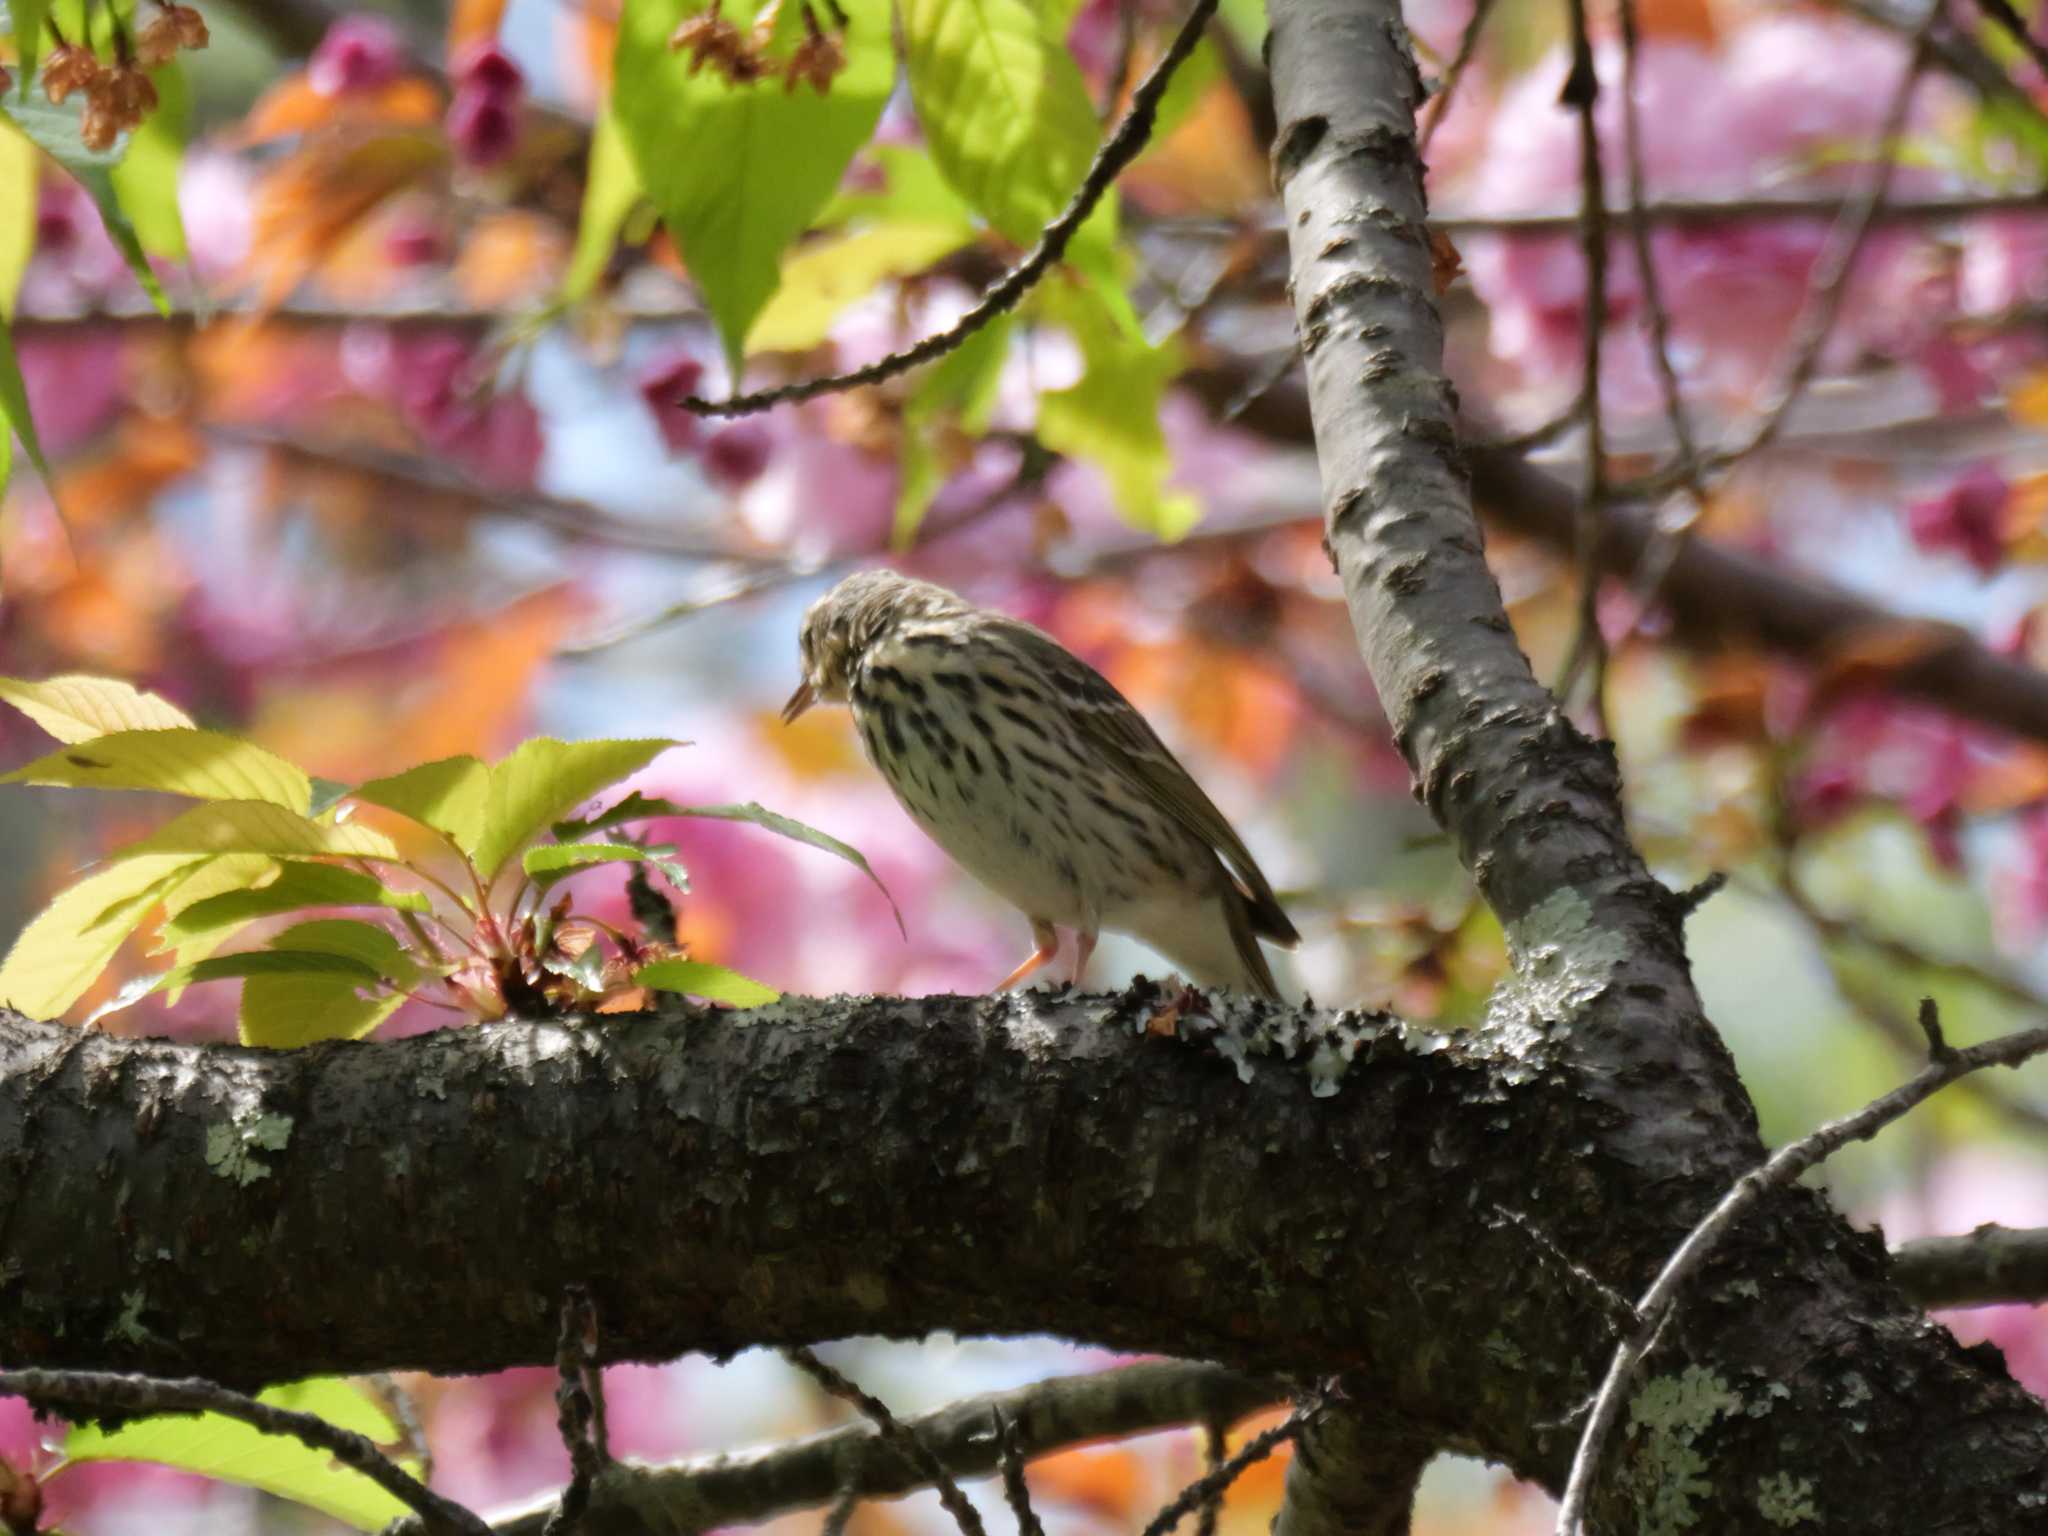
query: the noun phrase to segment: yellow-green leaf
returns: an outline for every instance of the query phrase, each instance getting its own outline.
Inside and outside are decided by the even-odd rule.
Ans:
[[[564,741],[538,737],[521,744],[491,769],[487,812],[481,833],[469,851],[486,885],[495,878],[507,860],[543,828],[610,785],[635,772],[677,742],[665,739]]]
[[[778,1001],[781,994],[764,984],[722,966],[683,959],[671,959],[651,963],[638,969],[633,976],[634,983],[660,990],[681,993],[712,1001],[729,1003],[742,1008],[755,1007]]]
[[[315,918],[292,925],[269,940],[272,950],[319,953],[346,958],[370,969],[379,979],[410,987],[420,976],[420,965],[391,931],[375,923],[349,918]]]
[[[13,705],[58,740],[68,743],[81,742],[113,732],[189,728],[195,723],[182,711],[156,694],[145,692],[121,680],[72,673],[39,681],[0,676],[0,700]]]
[[[189,258],[178,197],[178,185],[190,114],[190,94],[181,64],[176,59],[148,73],[159,97],[159,106],[134,130],[122,159],[108,172],[119,205],[131,220],[143,250],[167,260],[182,261]]]
[[[0,1002],[32,1018],[47,1019],[61,1015],[87,991],[128,937],[169,890],[188,874],[195,861],[190,855],[167,853],[131,859],[95,872],[62,891],[24,927],[0,968]]]
[[[238,980],[264,976],[326,976],[351,987],[375,984],[379,979],[374,969],[353,957],[320,951],[259,950],[210,957],[133,980],[86,1019],[88,1026],[106,1016],[129,1007],[142,998],[164,987],[181,991],[189,985],[222,980]]]
[[[22,95],[27,95],[34,86],[40,53],[44,24],[50,8],[49,0],[7,0],[19,74],[17,88]]]
[[[473,850],[482,832],[490,798],[491,769],[475,757],[464,755],[429,762],[392,776],[372,780],[351,792],[355,798],[396,811],[443,834],[466,852]]]
[[[39,173],[37,151],[27,138],[9,125],[0,124],[0,319],[13,319],[19,287],[33,250],[36,225]]]
[[[54,499],[56,489],[54,474],[45,456],[33,421],[25,383],[13,344],[9,323],[0,319],[0,436],[10,433],[19,440]]]
[[[973,240],[974,230],[964,225],[892,222],[850,234],[820,239],[798,250],[783,262],[780,285],[747,334],[747,352],[807,351],[821,343],[844,308],[868,294],[882,279],[918,273]]]
[[[243,1045],[286,1050],[326,1040],[359,1039],[371,1033],[406,1001],[399,993],[365,993],[346,976],[309,971],[299,973],[254,975],[244,980],[238,1015],[238,1036]]]
[[[1,777],[0,782],[66,787],[154,790],[205,799],[260,800],[303,813],[310,803],[310,779],[301,769],[256,744],[217,732],[187,727],[116,732],[65,747]]]
[[[66,1438],[64,1453],[69,1461],[125,1460],[158,1462],[261,1490],[311,1507],[363,1531],[376,1531],[408,1512],[403,1504],[368,1478],[341,1465],[328,1454],[288,1437],[267,1435],[241,1421],[211,1415],[159,1416],[131,1420],[112,1432],[89,1426],[74,1427]],[[260,1401],[277,1407],[310,1413],[387,1447],[400,1439],[399,1429],[363,1390],[340,1378],[318,1378],[262,1391]],[[402,1455],[398,1459],[417,1475],[417,1462]]]
[[[196,900],[178,910],[164,923],[158,948],[181,946],[216,932],[231,931],[258,918],[311,907],[342,907],[365,906],[420,912],[432,909],[429,899],[421,892],[396,890],[367,875],[340,866],[291,861],[280,866],[274,879],[260,886],[231,889]]]
[[[559,295],[565,303],[577,303],[589,296],[606,269],[626,219],[643,195],[631,156],[609,101],[598,114],[591,135],[584,192],[576,239]]]
[[[192,856],[238,853],[265,854],[275,858],[359,857],[396,859],[396,848],[388,838],[367,827],[318,823],[274,804],[259,801],[227,800],[202,804],[185,812],[152,835],[111,855],[118,860],[163,853],[182,853]]]

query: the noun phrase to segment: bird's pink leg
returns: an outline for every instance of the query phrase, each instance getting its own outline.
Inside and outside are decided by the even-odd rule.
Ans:
[[[1090,928],[1077,931],[1077,951],[1073,974],[1073,984],[1080,987],[1097,941],[1097,933]]]
[[[1058,935],[1052,923],[1033,918],[1031,926],[1036,945],[1034,953],[1026,958],[1018,967],[998,984],[994,990],[1000,992],[1008,989],[1052,961],[1056,956],[1058,945]]]

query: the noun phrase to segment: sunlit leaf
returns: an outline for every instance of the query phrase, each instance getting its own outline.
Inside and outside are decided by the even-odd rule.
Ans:
[[[916,146],[877,144],[865,151],[863,161],[871,162],[882,175],[879,188],[866,182],[842,187],[820,213],[815,222],[821,227],[834,227],[855,221],[946,225],[972,225],[975,213],[948,182],[926,149]]]
[[[178,183],[189,126],[190,92],[181,65],[175,60],[149,73],[158,94],[159,106],[134,130],[121,161],[110,169],[110,178],[121,207],[129,217],[144,251],[170,261],[186,261],[188,253],[178,195]]]
[[[1078,66],[1060,38],[1048,34],[1030,0],[903,0],[901,8],[912,97],[934,160],[959,193],[1008,238],[1027,247],[1071,199],[1100,143],[1101,128]],[[1099,262],[1116,237],[1115,199],[1105,197],[1075,236],[1070,258],[1081,266]]]
[[[164,920],[151,953],[171,952],[173,966],[187,966],[214,954],[238,932],[241,925],[223,927],[173,943],[164,942],[161,935],[189,909],[217,896],[258,887],[281,870],[314,867],[254,854],[229,854],[194,863],[162,897]],[[184,985],[176,982],[166,988],[166,1003],[174,1007],[183,995]]]
[[[879,889],[889,903],[902,931],[903,918],[887,888],[858,849],[811,826],[753,803],[715,806],[686,806],[664,799],[644,796],[635,790],[616,805],[584,821],[557,823],[553,829],[556,838],[565,841],[585,837],[591,832],[635,821],[673,817],[692,817],[748,822],[778,835],[830,853],[854,865]]]
[[[473,849],[482,835],[490,795],[491,769],[473,756],[461,755],[422,764],[403,772],[370,781],[349,792],[355,798],[393,810],[444,834],[466,852]]]
[[[1132,341],[1112,316],[1104,312],[1095,293],[1072,286],[1063,291],[1047,290],[1048,307],[1068,326],[1084,354],[1084,374],[1073,387],[1041,396],[1037,434],[1046,448],[1095,464],[1107,477],[1120,517],[1168,542],[1183,536],[1200,518],[1200,505],[1189,492],[1167,492],[1164,483],[1171,466],[1159,415],[1165,384],[1178,373],[1179,361],[1171,345],[1154,346]]]
[[[300,812],[310,804],[310,781],[301,769],[252,742],[195,727],[117,732],[65,747],[1,777],[0,782],[63,787],[152,790],[208,799],[265,801]]]
[[[314,971],[283,974],[254,974],[244,981],[238,1013],[238,1037],[244,1045],[280,1049],[293,1048],[326,1040],[359,1039],[371,1033],[407,1000],[402,992],[365,993],[348,976]]]
[[[845,66],[822,95],[807,85],[789,91],[775,78],[737,86],[667,45],[679,22],[705,7],[671,0],[628,0],[619,30],[614,70],[614,109],[642,183],[676,241],[713,317],[735,371],[750,327],[777,288],[781,255],[826,204],[856,150],[869,136],[894,83],[889,0],[843,0]],[[800,6],[782,5],[776,12],[770,54],[784,58],[803,35]],[[727,2],[724,15],[744,28],[752,20],[748,6]]]
[[[168,890],[178,883],[195,860],[181,853],[131,859],[98,871],[62,891],[22,929],[0,969],[0,1002],[30,1017],[46,1019],[61,1015],[88,990],[126,939]]]
[[[231,853],[258,853],[280,858],[307,858],[331,856],[396,859],[396,848],[389,838],[367,827],[316,822],[272,803],[244,800],[226,800],[203,804],[188,810],[155,833],[116,852],[111,858],[123,860],[161,853],[183,853],[195,856]]]
[[[72,94],[62,105],[53,105],[40,93],[25,97],[0,98],[0,115],[11,119],[32,140],[62,166],[91,195],[108,234],[160,314],[170,315],[169,301],[149,262],[135,225],[123,207],[111,172],[125,155],[131,135],[124,133],[105,151],[88,150],[79,134],[85,100],[82,92]]]
[[[110,1000],[93,1011],[86,1021],[88,1025],[131,1006],[153,992],[168,987],[180,990],[195,984],[260,976],[289,977],[320,975],[351,986],[372,984],[379,979],[375,969],[350,956],[314,951],[262,950],[219,955],[139,978],[126,985]]]
[[[615,114],[608,103],[596,118],[591,138],[583,199],[574,249],[561,288],[561,299],[572,304],[588,297],[605,271],[626,219],[642,195],[639,179]]]
[[[403,1504],[366,1477],[341,1465],[327,1452],[308,1447],[293,1438],[267,1435],[239,1421],[211,1415],[159,1416],[131,1420],[112,1432],[81,1424],[70,1431],[63,1446],[66,1460],[77,1462],[117,1460],[157,1462],[270,1493],[316,1509],[358,1529],[373,1532],[409,1512]],[[362,1389],[340,1378],[320,1378],[263,1390],[259,1400],[276,1407],[310,1413],[384,1446],[400,1440],[400,1430]],[[401,1455],[399,1461],[417,1474],[417,1463]]]
[[[636,970],[632,979],[640,985],[748,1008],[779,1001],[779,992],[757,981],[722,966],[683,959],[670,959],[651,963]]]
[[[19,288],[34,248],[38,202],[39,170],[36,149],[23,134],[0,125],[0,319],[12,320]]]
[[[40,54],[44,24],[49,12],[49,0],[7,0],[19,72],[18,90],[25,96],[33,88]]]
[[[120,680],[80,674],[69,674],[41,680],[0,677],[0,699],[20,710],[52,736],[65,743],[77,743],[115,732],[191,728],[195,722],[166,699]]]
[[[971,227],[925,223],[892,223],[814,242],[801,248],[783,263],[780,285],[747,334],[747,352],[810,350],[825,339],[833,322],[848,305],[868,294],[882,279],[918,273],[975,238]]]
[[[25,383],[11,337],[11,327],[4,321],[0,321],[0,436],[11,430],[13,437],[18,437],[45,484],[54,494],[55,478],[43,451],[32,419]]]
[[[158,946],[167,949],[215,932],[235,929],[258,918],[310,907],[343,907],[366,906],[418,912],[431,911],[431,903],[423,892],[396,890],[369,876],[340,866],[295,861],[282,865],[274,880],[260,887],[228,891],[191,903],[164,922]]]
[[[491,769],[488,806],[480,834],[469,851],[485,883],[493,880],[508,859],[548,824],[607,787],[634,772],[677,743],[668,739],[564,741],[541,737],[522,743]]]

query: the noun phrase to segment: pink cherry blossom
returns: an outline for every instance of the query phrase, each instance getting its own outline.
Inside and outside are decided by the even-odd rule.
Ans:
[[[314,90],[329,96],[371,92],[394,81],[404,69],[405,46],[397,26],[389,18],[370,12],[354,12],[334,21],[308,61],[307,78]]]
[[[2010,486],[1994,466],[1981,462],[1973,465],[1940,494],[1913,502],[1907,509],[1907,527],[1916,545],[1925,550],[1959,554],[1985,576],[1994,573],[2005,561],[2004,521]]]

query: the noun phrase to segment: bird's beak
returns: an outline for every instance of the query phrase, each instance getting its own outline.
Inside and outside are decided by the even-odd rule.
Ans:
[[[807,679],[794,691],[781,712],[781,720],[785,725],[790,724],[814,704],[816,696],[813,684]]]

